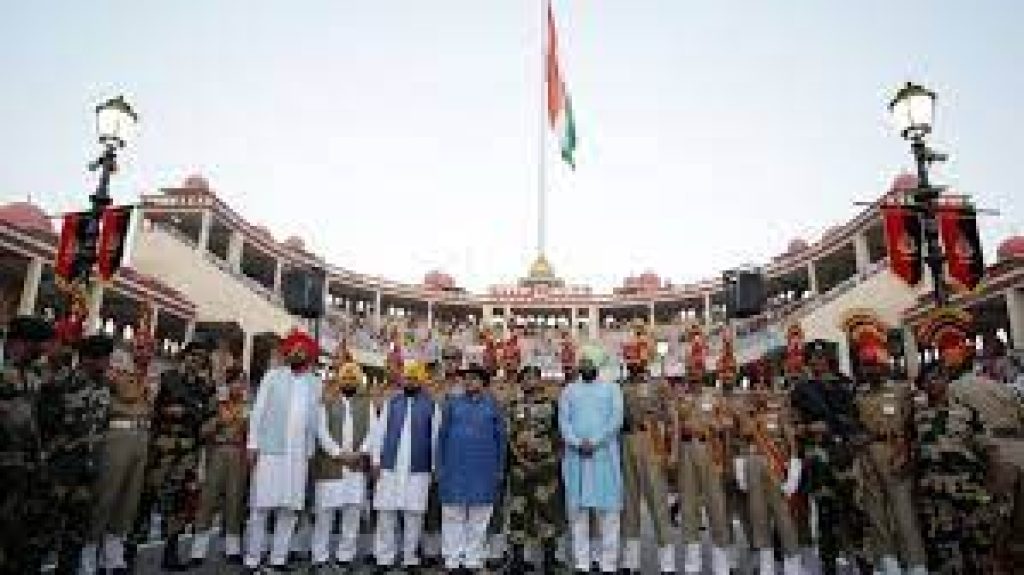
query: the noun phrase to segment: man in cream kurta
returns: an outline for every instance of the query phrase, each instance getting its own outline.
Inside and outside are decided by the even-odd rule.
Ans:
[[[287,559],[290,540],[296,524],[296,513],[304,508],[308,459],[312,456],[316,438],[316,409],[320,402],[320,381],[309,369],[318,354],[317,344],[305,333],[294,331],[282,342],[281,349],[286,365],[274,368],[267,372],[257,392],[251,415],[247,446],[251,458],[255,460],[250,496],[250,514],[247,552],[244,564],[250,569],[258,568],[264,549],[267,517],[272,509],[277,517],[269,564],[274,567],[283,567]]]
[[[440,417],[436,404],[422,388],[427,376],[425,368],[416,362],[405,365],[402,391],[395,394],[383,404],[375,428],[371,451],[372,463],[378,474],[373,505],[378,514],[374,545],[374,553],[378,567],[394,565],[397,554],[395,533],[398,513],[403,513],[402,564],[407,567],[417,566],[420,562],[417,552],[427,506],[431,477],[434,470],[435,453]]]
[[[366,473],[369,467],[369,431],[373,429],[375,415],[370,396],[357,392],[364,375],[356,363],[349,362],[340,366],[334,378],[325,385],[322,404],[319,408],[318,436],[319,448],[314,459],[315,501],[316,510],[312,538],[312,559],[314,567],[326,565],[330,557],[329,540],[336,515],[341,514],[341,530],[335,557],[341,566],[348,567],[356,558],[362,510],[366,499]]]

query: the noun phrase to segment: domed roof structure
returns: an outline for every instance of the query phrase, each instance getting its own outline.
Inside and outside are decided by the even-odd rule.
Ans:
[[[997,251],[997,257],[998,261],[1020,260],[1024,260],[1024,236],[1012,236],[999,244]]]
[[[52,234],[54,231],[53,226],[43,210],[34,204],[27,202],[13,202],[0,206],[0,220],[26,230],[43,232]]]
[[[794,238],[789,242],[787,247],[786,254],[789,255],[796,254],[808,249],[809,245],[806,241],[800,238]]]
[[[305,250],[304,241],[300,238],[296,236],[289,236],[283,243],[284,246],[292,249],[301,250]]]
[[[906,172],[905,172],[898,175],[894,178],[890,187],[890,191],[903,191],[916,188],[918,180],[916,175]]]
[[[454,289],[456,287],[454,279],[449,275],[439,270],[432,270],[425,275],[423,282],[424,286],[431,289],[444,290]]]
[[[185,178],[182,184],[182,188],[195,190],[210,191],[210,186],[208,180],[200,174],[192,174]]]

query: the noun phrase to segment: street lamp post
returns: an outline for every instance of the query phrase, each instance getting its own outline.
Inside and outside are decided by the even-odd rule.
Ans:
[[[90,171],[100,171],[99,180],[95,192],[89,196],[91,207],[84,225],[81,229],[76,258],[78,264],[74,277],[87,284],[92,268],[97,260],[97,244],[99,237],[101,219],[104,211],[111,203],[109,188],[111,176],[117,169],[117,150],[124,147],[133,131],[138,118],[135,112],[122,96],[117,96],[97,106],[95,111],[97,136],[103,150],[99,157],[89,164]]]
[[[941,307],[948,302],[948,294],[943,276],[943,264],[945,260],[940,243],[936,212],[936,201],[939,197],[941,188],[931,186],[929,179],[930,164],[946,161],[947,156],[928,147],[924,139],[932,131],[936,93],[909,82],[900,88],[888,106],[895,124],[903,138],[909,141],[916,165],[917,184],[912,193],[913,204],[912,208],[920,217],[927,253],[925,260],[931,274],[936,306]]]

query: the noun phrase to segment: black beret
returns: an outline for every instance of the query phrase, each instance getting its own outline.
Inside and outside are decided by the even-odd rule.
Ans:
[[[112,338],[106,335],[96,334],[84,338],[78,343],[77,347],[80,357],[98,359],[107,357],[111,355],[114,349],[114,342]]]
[[[489,384],[491,379],[491,375],[489,371],[482,366],[473,364],[459,371],[464,376],[472,376],[481,379],[485,384]]]
[[[52,325],[44,319],[33,316],[17,316],[10,321],[7,330],[7,340],[18,340],[36,342],[44,342],[52,339],[54,332]]]
[[[187,343],[181,351],[182,355],[197,354],[202,354],[209,353],[212,349],[208,341],[209,340],[194,340]]]
[[[804,356],[809,357],[815,355],[830,355],[834,353],[836,345],[834,342],[822,339],[815,339],[806,343],[804,349]]]

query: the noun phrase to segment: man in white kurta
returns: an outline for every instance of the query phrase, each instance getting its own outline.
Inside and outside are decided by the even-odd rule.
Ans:
[[[347,567],[356,559],[362,510],[366,500],[366,475],[369,465],[369,441],[375,418],[375,411],[369,397],[357,391],[364,377],[357,363],[346,363],[340,367],[334,379],[325,385],[322,404],[319,408],[318,436],[319,448],[314,459],[315,495],[316,508],[311,547],[313,567],[326,565],[330,558],[329,544],[332,527],[340,511],[341,527],[335,558],[342,567]]]
[[[287,560],[290,540],[296,524],[296,513],[304,508],[308,462],[313,453],[316,439],[316,409],[320,402],[320,381],[309,368],[319,353],[315,342],[306,334],[294,330],[281,344],[281,352],[286,365],[274,368],[266,373],[258,389],[250,418],[247,446],[254,468],[251,480],[248,544],[245,560],[245,566],[253,570],[259,566],[264,550],[267,518],[271,510],[275,512],[276,520],[269,564],[274,567],[283,567]]]
[[[373,465],[378,472],[373,505],[378,514],[373,552],[378,566],[392,566],[397,557],[396,534],[398,514],[402,515],[403,528],[402,547],[402,565],[409,568],[420,564],[417,547],[421,538],[435,456],[436,441],[440,422],[440,414],[437,407],[422,388],[427,376],[425,368],[416,362],[406,365],[403,377],[403,389],[382,405],[376,424],[371,452]],[[396,414],[400,414],[401,420],[396,420]]]

